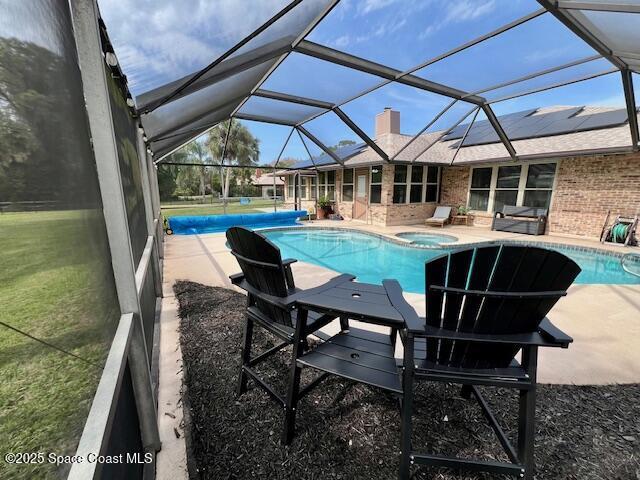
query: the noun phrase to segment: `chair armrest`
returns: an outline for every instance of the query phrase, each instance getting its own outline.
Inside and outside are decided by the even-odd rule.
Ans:
[[[402,288],[397,280],[391,280],[385,279],[383,283],[388,299],[393,306],[403,318],[407,330],[412,333],[423,332],[425,324],[424,320],[420,318],[413,307],[407,302],[402,293]]]
[[[429,338],[464,341],[494,344],[506,344],[526,346],[558,347],[563,345],[554,341],[549,341],[547,337],[539,332],[518,334],[482,334],[466,332],[458,332],[451,330],[426,325],[419,336],[423,336]]]
[[[279,297],[265,293],[253,287],[247,282],[243,273],[238,273],[230,276],[231,283],[236,286],[244,290],[255,297],[279,308],[290,310],[294,309],[294,301],[289,298],[295,295],[290,295],[286,297]]]
[[[291,266],[294,263],[298,260],[293,258],[289,258],[282,261],[282,263],[284,270],[287,286],[290,292],[295,291],[295,282],[292,271]]]
[[[557,344],[562,348],[568,348],[569,344],[573,342],[573,338],[569,336],[562,331],[554,325],[553,325],[549,319],[545,317],[540,324],[538,328],[541,335],[546,338]]]
[[[232,283],[257,298],[279,308],[287,310],[293,310],[296,306],[296,302],[307,296],[317,294],[329,289],[333,288],[342,283],[353,281],[356,277],[350,274],[343,274],[333,278],[319,286],[305,290],[300,290],[287,296],[281,297],[265,293],[255,288],[247,282],[243,274],[239,273],[230,276]]]

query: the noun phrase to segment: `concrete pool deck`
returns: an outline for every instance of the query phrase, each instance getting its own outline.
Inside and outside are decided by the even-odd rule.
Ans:
[[[640,285],[575,285],[570,288],[568,296],[560,300],[548,317],[574,338],[574,343],[567,349],[541,349],[538,372],[540,383],[585,385],[640,382],[640,349],[637,342],[640,337]],[[173,290],[175,280],[188,280],[206,285],[233,288],[227,276],[240,270],[236,261],[225,246],[226,240],[223,232],[214,234],[165,236],[163,294],[161,328],[158,416],[163,449],[157,455],[157,480],[187,480],[188,475],[181,403],[182,381],[182,362],[179,342],[177,304]],[[469,243],[493,240],[538,240],[542,242],[563,243],[623,252],[640,250],[599,244],[595,241],[554,236],[535,237],[491,231],[483,228],[458,226],[443,228],[428,228],[417,225],[411,226],[381,227],[350,222],[314,221],[309,226],[353,228],[389,236],[402,232],[419,231],[452,235],[458,238],[458,243]],[[334,271],[304,262],[296,262],[293,266],[296,283],[300,288],[307,288],[320,284],[336,275]],[[406,298],[420,314],[424,314],[424,299],[422,294],[406,293]],[[338,331],[337,321],[325,328],[331,334]],[[377,329],[381,327],[368,325],[364,328]]]
[[[573,337],[575,342],[567,349],[542,349],[539,364],[539,381],[543,383],[566,384],[640,383],[640,351],[637,340],[640,336],[640,285],[575,285],[570,288],[568,296],[560,300],[549,316],[554,323]],[[189,280],[207,285],[232,288],[227,277],[240,269],[226,247],[224,233],[165,237],[164,278],[164,297],[173,297],[172,286],[176,280]],[[550,242],[593,247],[626,252],[631,250],[587,240],[553,236],[535,237],[491,231],[483,228],[458,226],[443,229],[414,226],[381,227],[349,222],[315,221],[309,227],[322,226],[354,228],[391,236],[405,231],[423,231],[431,233],[444,233],[458,237],[458,243],[466,243],[502,239]],[[298,262],[292,266],[298,287],[307,288],[317,285],[336,275],[334,271],[304,262]],[[424,314],[424,299],[422,294],[406,293],[406,297],[420,314]],[[337,331],[337,325],[328,325],[328,334]]]

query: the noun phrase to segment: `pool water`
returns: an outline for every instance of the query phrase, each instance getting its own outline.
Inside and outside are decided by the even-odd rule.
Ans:
[[[449,235],[414,232],[409,232],[405,233],[398,233],[396,236],[419,246],[426,246],[431,247],[446,243],[454,242],[458,240],[456,237]]]
[[[424,293],[424,262],[448,251],[440,248],[421,249],[400,245],[376,236],[351,231],[316,229],[267,230],[262,232],[281,249],[283,258],[291,257],[342,273],[351,273],[357,276],[359,281],[378,284],[387,278],[396,278],[407,292]],[[619,257],[564,248],[555,248],[579,263],[582,271],[575,282],[581,284],[640,284],[640,278],[624,271],[621,267]]]

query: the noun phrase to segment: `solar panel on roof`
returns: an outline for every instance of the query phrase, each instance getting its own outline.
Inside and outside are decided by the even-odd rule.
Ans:
[[[507,133],[511,139],[522,139],[535,137],[540,131],[558,121],[572,116],[581,111],[584,107],[575,107],[573,108],[565,109],[558,111],[537,115],[533,115],[524,119],[517,124],[512,126]]]
[[[528,116],[537,111],[537,109],[524,110],[524,111],[507,114],[500,117],[499,116],[501,124],[513,121]],[[458,126],[442,139],[445,141],[454,140],[462,137],[469,124],[465,123]],[[477,127],[484,126],[492,130],[493,128],[488,120],[483,120],[474,123],[474,125],[469,133],[473,132]]]
[[[584,123],[580,125],[580,130],[584,130],[595,129],[614,126],[621,125],[628,121],[628,116],[626,108],[617,110],[592,114],[587,117],[589,117]]]
[[[626,109],[622,109],[583,115],[578,115],[585,107],[570,107],[562,110],[535,115],[519,116],[502,116],[498,118],[510,141],[542,137],[618,126],[626,123],[627,119]],[[475,131],[475,125],[473,126],[465,140],[462,146],[480,145],[499,142],[500,140],[496,132],[492,129],[488,131],[483,127]],[[456,142],[450,146],[456,149],[460,142]],[[483,121],[482,124],[488,124],[488,121]]]

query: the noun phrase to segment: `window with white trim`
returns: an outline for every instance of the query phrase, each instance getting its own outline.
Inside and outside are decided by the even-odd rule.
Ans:
[[[314,176],[309,179],[310,183],[310,187],[311,199],[314,200],[317,198],[317,178],[318,177]]]
[[[289,199],[293,199],[294,197],[294,190],[295,186],[294,185],[294,178],[296,178],[292,175],[287,177],[287,195]]]
[[[393,195],[392,200],[394,204],[402,204],[406,203],[407,199],[407,190],[408,168],[406,165],[395,165],[394,172],[394,178]]]
[[[412,166],[411,171],[410,182],[409,203],[421,203],[423,200],[423,184],[424,170],[423,166]]]
[[[521,165],[510,165],[508,166],[502,166],[498,167],[493,207],[493,211],[502,211],[504,205],[516,205],[517,203],[521,173]]]
[[[305,177],[300,177],[299,182],[299,198],[303,200],[307,199],[307,178]]]
[[[426,184],[425,203],[433,203],[438,201],[439,183],[439,167],[427,166]]]
[[[533,163],[513,165],[504,165],[489,167],[477,167],[472,169],[469,191],[469,198],[468,205],[471,210],[496,212],[501,210],[506,205],[524,206],[549,208],[551,200],[556,169],[556,162],[548,162],[546,163]]]
[[[523,206],[549,208],[551,199],[556,168],[556,163],[549,163],[545,164],[535,164],[529,165],[524,191]]]
[[[344,169],[343,172],[342,195],[342,201],[347,202],[353,202],[354,186],[354,169]]]
[[[485,211],[488,209],[492,174],[492,167],[484,167],[482,168],[475,168],[472,170],[469,200],[469,209],[480,211]]]
[[[410,166],[402,165],[395,165],[393,193],[393,204],[433,202],[437,202],[439,183],[439,176],[438,167],[433,167],[421,165],[414,165]]]
[[[382,173],[383,169],[382,165],[371,166],[370,183],[370,188],[369,203],[374,204],[381,204],[382,177]]]
[[[329,170],[331,171],[318,172],[318,193],[319,197],[325,197],[330,200],[335,200],[335,178],[336,170]]]

